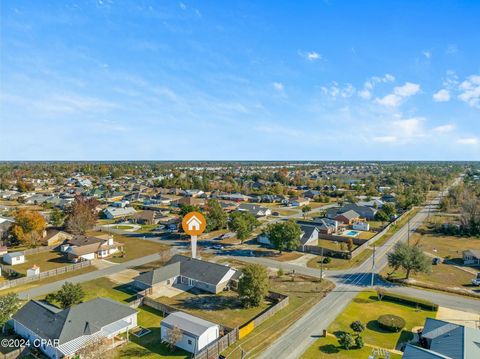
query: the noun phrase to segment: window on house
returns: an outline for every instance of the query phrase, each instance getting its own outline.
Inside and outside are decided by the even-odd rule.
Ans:
[[[188,344],[191,345],[192,345],[192,340],[188,340]]]

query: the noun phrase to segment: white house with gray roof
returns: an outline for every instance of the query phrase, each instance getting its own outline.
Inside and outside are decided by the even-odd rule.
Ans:
[[[178,328],[182,333],[182,337],[176,344],[176,346],[189,352],[195,354],[199,352],[204,348],[219,338],[219,333],[220,329],[219,325],[191,315],[183,312],[173,312],[164,319],[160,324],[161,340],[167,342],[171,330]]]
[[[40,301],[32,300],[26,303],[12,318],[12,323],[15,333],[33,343],[43,340],[44,344],[38,347],[48,358],[55,359],[74,356],[76,352],[88,344],[105,338],[114,340],[114,337],[137,326],[137,311],[128,306],[107,298],[97,298],[66,309],[60,309]]]

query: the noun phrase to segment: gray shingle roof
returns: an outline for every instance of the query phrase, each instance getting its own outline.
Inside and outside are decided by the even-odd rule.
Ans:
[[[136,310],[108,298],[97,298],[90,301],[79,304],[73,307],[61,310],[34,300],[28,301],[13,317],[13,319],[45,339],[59,339],[60,344],[66,343],[83,335],[90,335],[97,332],[103,327],[136,313]]]
[[[232,268],[224,265],[209,262],[180,255],[174,255],[168,263],[164,266],[142,274],[134,278],[146,284],[151,285],[161,282],[178,275],[213,285],[218,285],[222,279],[226,275],[229,270],[236,270]],[[236,272],[234,276],[239,277]]]

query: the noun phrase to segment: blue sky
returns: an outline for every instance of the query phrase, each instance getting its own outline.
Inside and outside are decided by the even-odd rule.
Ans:
[[[480,1],[470,1],[217,1],[2,1],[1,3],[0,61],[0,160],[186,160],[190,159],[327,160],[480,160]]]

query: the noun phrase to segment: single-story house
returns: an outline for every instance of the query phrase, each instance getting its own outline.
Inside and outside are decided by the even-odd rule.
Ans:
[[[238,211],[250,212],[252,214],[257,217],[259,217],[270,216],[272,212],[271,212],[270,208],[250,203],[243,203],[238,206]]]
[[[128,306],[107,298],[97,298],[63,310],[43,302],[31,300],[15,313],[12,318],[12,324],[16,334],[33,342],[42,342],[38,348],[49,358],[54,359],[67,357],[71,358],[75,357],[75,353],[89,343],[103,339],[111,339],[113,344],[115,337],[137,326],[137,311]]]
[[[195,354],[200,352],[204,348],[219,338],[220,327],[216,324],[194,316],[183,312],[173,312],[160,322],[160,326],[161,340],[167,342],[171,330],[177,328],[182,332],[182,336],[175,346]]]
[[[480,265],[480,250],[467,250],[463,251],[463,261],[465,265]]]
[[[156,217],[156,212],[152,210],[145,210],[138,213],[133,216],[133,219],[136,223],[149,225],[156,224],[160,221]]]
[[[0,240],[7,237],[11,228],[13,225],[15,221],[14,218],[0,216]]]
[[[351,225],[355,222],[359,222],[360,216],[356,211],[352,210],[348,210],[348,211],[341,213],[334,217],[334,221],[335,220],[342,223],[347,225]]]
[[[227,288],[236,280],[240,277],[241,272],[227,266],[206,261],[192,258],[181,255],[174,255],[168,263],[164,266],[141,274],[134,278],[133,286],[140,290],[144,290],[148,288],[156,289],[160,289],[165,286],[171,286],[178,284],[200,289],[204,291],[216,294]]]
[[[300,251],[304,251],[304,245],[314,245],[318,243],[319,235],[319,230],[313,222],[306,224],[305,225],[306,221],[297,221],[298,224],[300,224],[301,232],[299,239],[300,243],[298,250]],[[263,233],[256,237],[257,242],[263,244],[268,245],[272,245],[266,233]]]
[[[132,207],[116,207],[110,206],[105,209],[104,208],[103,215],[108,219],[112,219],[123,218],[132,216],[136,214],[136,210]]]
[[[185,205],[201,206],[205,205],[205,200],[200,198],[194,197],[183,197],[174,202],[176,205],[180,207],[180,206]]]
[[[361,218],[364,218],[368,220],[374,220],[375,218],[375,214],[376,214],[378,210],[376,208],[368,206],[356,204],[347,204],[342,207],[343,212],[350,210],[352,210],[356,212],[360,215]]]
[[[297,196],[295,197],[290,198],[289,203],[293,206],[299,207],[302,206],[307,205],[311,202],[310,201],[308,198],[300,197]]]
[[[91,260],[97,258],[106,258],[122,250],[123,244],[114,241],[113,237],[107,236],[106,238],[98,237],[77,236],[64,243],[60,249],[67,257],[70,261],[77,262],[83,260]]]
[[[420,346],[415,346],[407,343],[402,359],[431,359],[440,358],[444,359],[448,358],[469,359],[480,358],[480,330],[432,318],[427,318],[423,329],[420,335]]]
[[[25,262],[25,256],[23,252],[13,252],[5,254],[4,254],[2,258],[4,263],[14,266],[14,265],[21,264]]]

